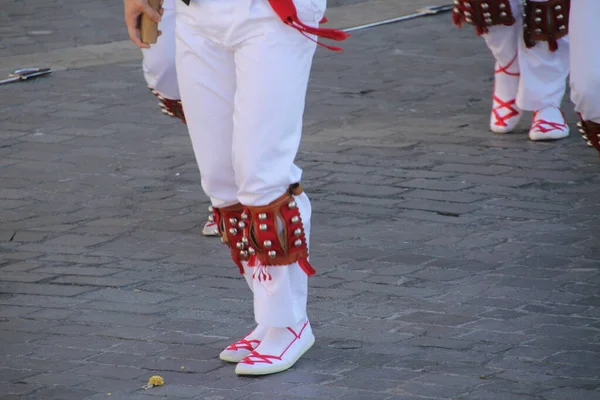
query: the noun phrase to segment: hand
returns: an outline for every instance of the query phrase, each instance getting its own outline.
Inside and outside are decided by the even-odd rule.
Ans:
[[[143,14],[145,14],[157,23],[161,20],[162,9],[158,12],[148,5],[147,0],[124,0],[124,15],[130,39],[134,44],[141,48],[149,48],[149,45],[141,42],[139,28],[139,17]]]

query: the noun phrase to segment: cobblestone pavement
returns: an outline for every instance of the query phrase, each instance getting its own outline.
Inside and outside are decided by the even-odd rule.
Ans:
[[[600,179],[598,158],[577,136],[555,143],[529,143],[524,120],[518,133],[501,136],[487,132],[493,64],[483,42],[468,29],[453,29],[446,14],[355,33],[342,54],[318,51],[307,106],[306,133],[299,159],[315,211],[312,256],[319,273],[311,282],[310,314],[318,342],[291,371],[257,379],[235,377],[232,367],[216,359],[219,349],[252,327],[250,296],[220,241],[199,235],[208,203],[203,193],[185,126],[159,114],[152,96],[145,89],[137,60],[56,72],[37,81],[0,86],[0,398],[45,400],[270,399],[414,400],[419,399],[494,400],[600,400]],[[119,16],[120,6],[113,5],[73,22],[88,39],[93,20]],[[148,390],[140,389],[152,374],[164,376],[166,385]],[[564,104],[570,123],[576,121],[569,102]],[[113,40],[123,40],[122,34],[105,33]]]

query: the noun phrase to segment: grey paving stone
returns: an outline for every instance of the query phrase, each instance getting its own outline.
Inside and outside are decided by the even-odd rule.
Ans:
[[[411,180],[400,183],[398,186],[408,188],[414,188],[430,190],[447,191],[461,190],[466,189],[471,187],[472,185],[466,183],[460,182],[451,182],[431,180],[421,179],[414,179],[416,180]]]
[[[69,321],[81,323],[89,323],[101,325],[110,324],[133,327],[148,327],[164,319],[165,318],[149,315],[132,315],[115,312],[105,311],[90,311],[84,310],[79,314],[71,318]]]
[[[30,377],[37,374],[37,372],[22,369],[2,368],[0,371],[0,381],[20,381],[25,378]]]
[[[92,377],[86,376],[74,375],[69,372],[65,372],[61,373],[48,373],[36,375],[28,378],[24,379],[25,382],[42,385],[51,386],[60,386],[71,387],[75,386],[92,379]]]
[[[0,291],[5,293],[24,294],[30,294],[46,296],[75,296],[82,293],[96,289],[90,286],[68,286],[45,284],[23,283],[4,283],[0,282]]]
[[[73,388],[67,388],[56,387],[52,388],[45,388],[41,389],[30,395],[30,398],[34,399],[45,400],[82,400],[88,397],[93,394],[93,392],[85,390]]]
[[[31,384],[23,382],[18,383],[6,382],[2,382],[3,392],[3,396],[9,396],[14,395],[19,397],[16,398],[22,398],[22,396],[29,395],[39,389],[43,387],[36,384]]]
[[[28,350],[25,354],[30,357],[34,358],[49,359],[62,361],[79,362],[87,359],[101,352],[100,350],[82,349],[77,348],[59,347],[36,346]]]

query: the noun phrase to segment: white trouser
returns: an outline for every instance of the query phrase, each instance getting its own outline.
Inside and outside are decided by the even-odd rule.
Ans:
[[[537,42],[533,48],[526,48],[523,38],[523,16],[524,8],[521,0],[510,0],[512,11],[517,22],[511,26],[505,26],[499,25],[490,27],[488,32],[484,37],[488,46],[500,67],[506,67],[514,59],[509,69],[512,72],[520,72],[516,100],[516,104],[521,110],[534,111],[549,107],[559,107],[566,88],[566,80],[569,73],[569,40],[567,36],[558,40],[558,49],[554,52],[550,51],[546,42]],[[532,0],[534,1],[543,2],[548,0]]]
[[[301,137],[303,112],[309,75],[316,44],[294,29],[283,24],[271,8],[267,0],[192,0],[189,6],[177,0],[176,40],[177,44],[177,72],[183,105],[194,150],[201,174],[203,188],[216,208],[238,203],[250,206],[264,206],[283,194],[290,185],[300,181],[301,171],[294,163]],[[251,280],[250,285],[254,293],[255,322],[270,327],[284,327],[294,325],[306,317],[307,277],[296,263],[288,266],[268,267],[273,280],[265,283]],[[316,27],[324,12],[326,0],[295,0],[300,20]],[[307,235],[310,227],[310,202],[304,194],[298,200]]]
[[[571,87],[571,98],[575,105],[575,110],[580,113],[583,119],[600,123],[600,0],[572,0],[570,14],[570,34],[572,38],[571,53],[571,75],[570,79]]]
[[[164,97],[169,99],[176,100],[180,99],[175,64],[175,1],[180,2],[180,0],[164,0],[163,6],[164,13],[160,22],[158,28],[162,33],[158,39],[156,44],[152,44],[149,49],[142,49],[143,55],[143,63],[142,65],[145,79],[148,85]]]

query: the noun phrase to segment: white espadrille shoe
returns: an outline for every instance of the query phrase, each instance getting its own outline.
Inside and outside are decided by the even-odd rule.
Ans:
[[[316,341],[308,320],[292,327],[282,328],[270,328],[259,346],[247,356],[238,363],[235,372],[239,375],[263,375],[272,374],[284,371],[292,367],[302,355],[306,353]]]
[[[533,141],[556,140],[568,137],[570,133],[569,127],[566,123],[563,113],[558,107],[548,107],[541,110],[534,112],[532,124],[529,134],[529,138]]]

